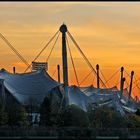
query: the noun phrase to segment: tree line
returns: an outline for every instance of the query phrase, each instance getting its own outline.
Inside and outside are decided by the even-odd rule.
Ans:
[[[89,108],[87,112],[84,111],[77,106],[75,105],[69,105],[65,107],[63,107],[58,113],[58,109],[55,109],[55,106],[53,106],[53,110],[50,101],[47,97],[45,99],[41,106],[39,110],[40,116],[39,126],[52,127],[83,127],[104,128],[140,128],[140,120],[139,111],[135,114],[126,114],[123,118],[114,108],[108,107],[101,107],[97,109],[94,109],[90,107]],[[15,126],[24,127],[32,125],[31,121],[28,116],[25,108],[19,104],[17,103],[13,103],[3,106],[1,99],[0,101],[0,126],[5,126],[3,125],[11,126]]]

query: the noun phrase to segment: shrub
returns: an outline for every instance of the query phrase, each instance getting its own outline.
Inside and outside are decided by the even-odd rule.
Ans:
[[[126,124],[128,128],[140,128],[140,116],[138,116],[134,114],[128,114],[126,117]]]
[[[89,125],[89,120],[87,115],[86,112],[85,113],[82,109],[75,105],[68,105],[61,113],[60,117],[61,119],[61,124],[59,125],[63,126],[67,126],[80,127],[88,127]]]
[[[25,108],[20,105],[16,103],[14,103],[11,105],[9,104],[8,106],[7,104],[6,111],[8,115],[8,124],[11,126],[28,126],[29,122],[28,122],[26,113]]]
[[[114,108],[103,107],[101,107],[95,110],[91,110],[91,108],[88,112],[88,116],[90,121],[90,125],[91,127],[102,128],[116,128],[125,127],[125,119],[118,114],[115,110],[112,109]]]
[[[6,113],[3,105],[1,99],[0,101],[0,127],[2,125],[6,125],[8,120],[8,118],[7,113]]]

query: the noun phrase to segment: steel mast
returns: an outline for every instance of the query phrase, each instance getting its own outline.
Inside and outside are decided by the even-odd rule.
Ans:
[[[62,55],[63,69],[63,77],[64,89],[66,93],[66,98],[68,98],[68,70],[67,57],[67,53],[66,42],[66,38],[67,26],[64,24],[63,23],[60,27],[60,29],[59,29],[62,34]]]

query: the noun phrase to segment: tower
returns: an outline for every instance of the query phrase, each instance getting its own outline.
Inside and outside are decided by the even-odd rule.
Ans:
[[[67,57],[67,51],[66,42],[66,38],[67,26],[64,24],[63,23],[60,27],[60,29],[59,29],[62,34],[62,57],[63,71],[63,77],[64,89],[66,93],[66,97],[68,97],[68,72]]]

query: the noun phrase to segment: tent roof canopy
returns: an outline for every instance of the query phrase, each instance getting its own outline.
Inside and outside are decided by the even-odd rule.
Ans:
[[[23,104],[29,100],[30,98],[34,98],[39,103],[41,103],[44,98],[48,92],[52,90],[52,89],[61,85],[62,85],[50,77],[48,73],[43,69],[37,71],[26,73],[19,73],[13,74],[9,72],[4,69],[1,69],[0,72],[0,79],[4,79],[4,85],[9,92],[15,97],[16,97],[17,100]]]

